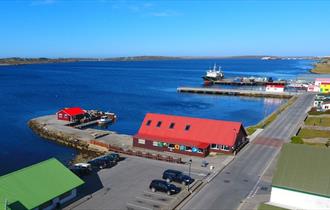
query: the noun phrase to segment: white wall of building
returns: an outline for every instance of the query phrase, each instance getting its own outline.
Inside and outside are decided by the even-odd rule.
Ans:
[[[270,86],[266,86],[266,92],[284,92],[284,86],[283,88],[281,87]]]
[[[330,208],[330,198],[323,197],[304,193],[287,190],[274,187],[272,187],[271,194],[270,202],[273,203],[280,205],[288,206],[292,207],[291,209],[313,210],[329,210]]]
[[[46,208],[38,208],[34,210],[52,210],[56,208],[57,204],[57,203],[64,204],[66,202],[67,202],[76,197],[77,194],[76,189],[74,189],[70,192],[72,193],[64,198],[60,199],[59,197],[55,198],[52,200],[52,204]]]
[[[321,105],[323,110],[329,110],[330,108],[330,104],[328,103],[323,104]]]

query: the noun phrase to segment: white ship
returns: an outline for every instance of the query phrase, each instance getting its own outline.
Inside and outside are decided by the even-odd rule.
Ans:
[[[224,78],[224,74],[221,69],[221,66],[216,67],[218,66],[215,63],[213,69],[210,69],[206,71],[206,75],[201,78],[203,78],[205,83],[213,82],[216,81],[220,80]]]

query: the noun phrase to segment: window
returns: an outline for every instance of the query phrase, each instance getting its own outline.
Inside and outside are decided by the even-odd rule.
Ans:
[[[211,149],[219,149],[219,145],[215,144],[211,144]]]
[[[138,139],[138,143],[141,144],[145,144],[145,140],[143,139]]]
[[[59,117],[62,118],[63,117],[62,113],[59,113]]]
[[[171,129],[173,129],[175,125],[176,124],[172,122],[169,127]]]
[[[185,129],[187,132],[190,128],[190,125],[186,125]]]
[[[71,196],[72,192],[73,191],[69,191],[63,194],[59,197],[60,199],[61,200],[62,200],[70,196]]]
[[[159,142],[155,141],[153,141],[153,146],[158,147],[159,146]]]
[[[174,148],[176,146],[174,144],[170,144],[169,143],[168,148]]]
[[[162,123],[162,121],[158,121],[157,126],[158,127],[160,127]]]
[[[149,126],[150,125],[152,121],[150,120],[148,120],[146,124],[146,126]]]
[[[230,149],[230,147],[225,145],[221,145],[221,150],[225,151],[229,151]]]
[[[187,151],[191,152],[192,150],[192,148],[187,146],[186,145],[185,151]]]

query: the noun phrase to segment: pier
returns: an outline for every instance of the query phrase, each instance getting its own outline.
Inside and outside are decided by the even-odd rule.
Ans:
[[[186,87],[179,87],[178,89],[177,87],[177,92],[186,93],[208,94],[219,95],[228,95],[239,96],[260,97],[281,98],[290,98],[293,96],[301,94],[302,93],[294,92],[270,92],[254,90],[250,90],[232,89],[206,88]]]
[[[238,80],[238,81],[231,79],[222,79],[220,80],[215,81],[211,82],[214,84],[225,85],[245,86],[243,85],[250,86],[266,86],[268,84],[281,84],[285,85],[288,83],[285,81],[276,81],[272,82],[266,81],[246,80]]]

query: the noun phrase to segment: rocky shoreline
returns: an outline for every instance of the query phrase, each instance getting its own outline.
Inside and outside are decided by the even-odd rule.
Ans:
[[[88,142],[81,140],[77,138],[73,135],[68,133],[52,129],[47,128],[47,124],[42,123],[41,124],[39,120],[33,119],[29,121],[28,120],[28,125],[31,130],[39,136],[44,139],[50,140],[62,145],[75,149],[78,153],[71,162],[71,163],[82,162],[104,154],[105,152],[96,149],[91,147],[90,146]]]

